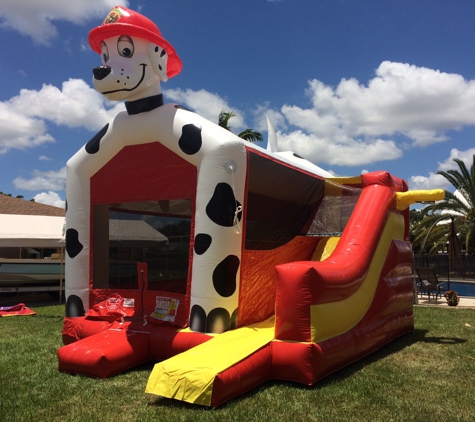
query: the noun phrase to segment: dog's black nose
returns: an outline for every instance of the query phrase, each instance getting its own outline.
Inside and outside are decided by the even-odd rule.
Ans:
[[[103,66],[100,66],[93,68],[93,74],[95,79],[100,80],[104,79],[107,75],[109,75],[111,71],[111,67],[102,65]]]

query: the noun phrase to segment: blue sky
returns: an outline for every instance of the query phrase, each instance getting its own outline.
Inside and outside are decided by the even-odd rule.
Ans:
[[[386,170],[407,180],[412,189],[449,188],[445,180],[434,173],[456,167],[452,159],[457,157],[469,163],[475,153],[475,0],[242,0],[238,2],[211,0],[156,0],[152,1],[86,0],[71,2],[48,0],[0,0],[0,33],[5,53],[0,60],[0,191],[54,205],[64,206],[65,165],[68,159],[124,106],[104,100],[92,87],[92,68],[100,64],[100,58],[87,44],[88,31],[100,24],[113,6],[124,5],[141,12],[154,21],[183,61],[183,72],[162,85],[165,101],[179,103],[216,122],[221,109],[232,110],[238,115],[230,121],[235,132],[251,126],[267,136],[265,116],[269,117],[276,129],[280,149],[293,151],[336,175],[357,175],[365,171]]]

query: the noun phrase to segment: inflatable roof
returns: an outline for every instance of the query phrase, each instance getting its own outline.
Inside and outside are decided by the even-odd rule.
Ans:
[[[412,250],[408,238],[410,204],[418,200],[441,199],[442,192],[408,192],[406,182],[383,171],[350,178],[337,178],[291,153],[279,153],[272,128],[268,151],[246,141],[178,105],[165,104],[155,95],[129,105],[68,161],[66,233],[66,317],[63,329],[64,346],[58,350],[59,370],[104,378],[150,360],[157,361],[146,388],[147,393],[215,407],[269,379],[295,380],[308,385],[371,352],[413,328]]]

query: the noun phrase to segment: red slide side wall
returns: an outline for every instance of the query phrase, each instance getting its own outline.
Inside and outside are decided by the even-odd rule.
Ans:
[[[298,382],[309,385],[341,368],[358,360],[403,334],[413,331],[414,325],[412,306],[412,279],[411,275],[412,251],[409,243],[404,241],[394,241],[390,249],[375,296],[370,308],[362,320],[353,328],[347,332],[318,343],[300,343],[281,341],[272,342],[272,378]]]

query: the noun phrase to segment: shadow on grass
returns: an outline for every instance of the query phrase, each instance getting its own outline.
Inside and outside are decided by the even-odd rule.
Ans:
[[[157,362],[153,361],[149,361],[144,363],[143,363],[133,367],[129,369],[114,375],[111,377],[115,377],[128,374],[131,373],[142,372],[146,372],[151,373],[151,370],[152,372],[154,366]]]
[[[173,399],[163,397],[153,396],[153,398],[149,401],[148,405],[153,406],[159,408],[164,408],[171,409],[169,408],[181,409],[194,410],[198,409],[206,411],[214,411],[215,409],[205,406],[194,404],[189,403]],[[222,406],[217,409],[220,409],[224,406]]]
[[[458,344],[465,343],[468,341],[465,339],[454,337],[425,337],[425,336],[418,341],[426,343],[445,344]],[[415,330],[418,331],[427,331],[425,330]]]
[[[297,383],[294,385],[306,388],[314,388],[323,387],[336,381],[343,380],[362,370],[367,366],[384,359],[391,355],[399,352],[417,343],[424,343],[445,345],[450,344],[456,344],[467,343],[466,339],[454,337],[438,337],[432,336],[428,337],[429,330],[416,329],[412,332],[404,335],[395,339],[383,346],[379,349],[360,359],[340,369],[326,377],[319,380],[312,386],[308,387]]]
[[[35,314],[30,316],[35,319],[55,319],[59,321],[60,321],[64,320],[64,316],[60,315],[41,315]]]

